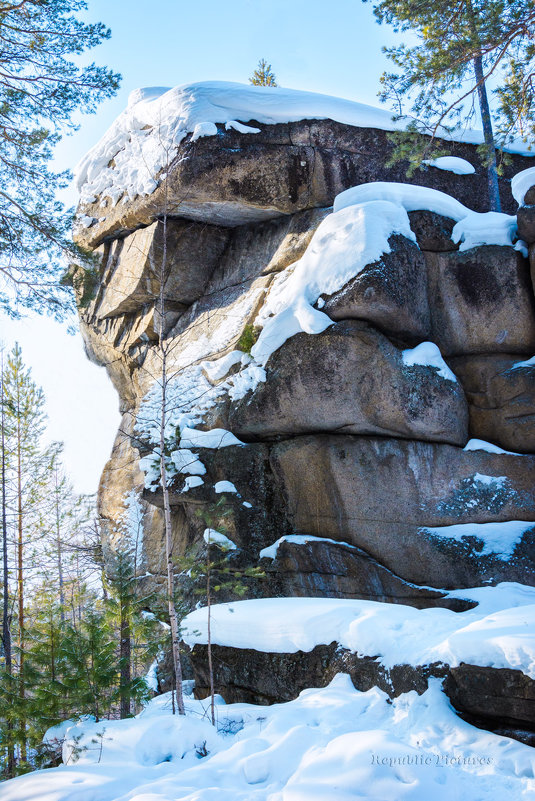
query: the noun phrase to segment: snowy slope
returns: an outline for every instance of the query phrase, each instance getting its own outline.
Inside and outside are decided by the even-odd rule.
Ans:
[[[293,702],[266,707],[238,704],[216,706],[219,732],[210,727],[206,714],[206,702],[187,701],[187,717],[171,716],[169,696],[158,697],[137,719],[80,724],[69,731],[64,749],[67,766],[29,774],[1,785],[1,801],[240,801],[454,801],[488,801],[507,798],[528,801],[535,797],[535,751],[527,745],[474,728],[456,716],[436,680],[422,696],[412,692],[391,701],[376,687],[364,693],[355,690],[348,676],[339,673],[327,688],[306,690]],[[69,760],[75,736],[82,751],[77,762]]]

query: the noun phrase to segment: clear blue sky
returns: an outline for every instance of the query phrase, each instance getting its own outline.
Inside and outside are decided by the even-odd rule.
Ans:
[[[122,87],[117,97],[102,104],[95,116],[80,116],[80,131],[59,143],[56,161],[58,169],[73,168],[78,160],[96,142],[127,103],[128,93],[139,86],[170,86],[202,80],[226,80],[246,83],[262,56],[271,63],[280,85],[340,96],[375,105],[381,72],[389,65],[380,48],[396,41],[390,28],[375,24],[371,5],[355,0],[241,0],[182,2],[178,0],[112,0],[89,0],[87,20],[105,22],[112,30],[112,39],[88,54],[87,59],[108,65],[123,75]],[[86,361],[79,337],[69,337],[65,329],[48,320],[27,320],[15,324],[0,318],[0,339],[9,347],[18,339],[26,363],[32,367],[36,381],[43,387],[47,396],[51,438],[65,440],[67,466],[79,491],[94,492],[119,422],[116,396],[103,371]],[[71,205],[77,201],[73,189],[63,196]]]
[[[215,80],[246,82],[262,56],[270,62],[281,86],[331,94],[376,105],[380,74],[389,64],[381,50],[382,46],[396,41],[390,28],[375,22],[371,4],[355,0],[274,0],[268,2],[257,0],[198,0],[194,2],[159,0],[151,4],[141,0],[114,0],[89,0],[88,18],[102,20],[112,28],[112,39],[89,53],[90,58],[106,64],[123,74],[122,88],[115,98],[101,105],[96,115],[80,118],[82,131],[62,143],[58,151],[62,165],[72,166],[101,135],[126,104],[130,91],[141,86],[173,86],[194,81]]]

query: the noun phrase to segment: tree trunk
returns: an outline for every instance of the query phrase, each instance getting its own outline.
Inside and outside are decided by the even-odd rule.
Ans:
[[[210,571],[211,567],[210,558],[210,541],[207,545],[207,640],[208,662],[209,673],[210,697],[211,723],[215,727],[215,701],[214,680],[212,654],[211,631],[211,580]]]
[[[17,395],[17,509],[18,527],[17,544],[18,574],[17,578],[18,588],[19,644],[19,696],[21,703],[21,708],[24,708],[25,692],[24,661],[24,638],[25,632],[24,599],[23,560],[23,517],[22,494],[22,466],[20,413],[20,399]],[[24,717],[20,719],[21,739],[20,755],[23,762],[27,760],[26,740],[25,736],[26,724]]]
[[[478,55],[473,59],[475,77],[476,77],[478,97],[482,122],[484,138],[485,144],[488,152],[487,159],[487,178],[490,210],[500,212],[501,208],[497,168],[496,152],[486,85],[484,79],[482,56]]]
[[[128,598],[120,598],[120,715],[121,719],[128,718],[131,713],[131,643],[130,618],[130,606]]]
[[[159,318],[159,346],[162,363],[162,389],[160,431],[160,481],[162,489],[164,508],[164,520],[166,551],[168,608],[171,629],[173,661],[175,676],[175,686],[177,707],[180,715],[185,715],[183,691],[182,673],[179,644],[179,629],[175,603],[174,570],[172,555],[172,531],[170,505],[165,463],[165,445],[167,370],[167,352],[164,340],[165,297],[164,292],[166,260],[167,256],[167,218],[165,214],[163,221],[163,243],[162,262],[160,267]]]
[[[76,552],[76,581],[77,601],[78,623],[81,624],[82,620],[81,595],[81,584],[80,573],[79,556],[79,552]],[[73,613],[74,613],[74,619],[76,616],[76,608]]]
[[[1,436],[2,458],[2,552],[3,566],[3,604],[2,627],[2,639],[6,672],[10,678],[12,674],[12,650],[9,609],[9,574],[8,551],[7,521],[6,486],[5,425],[4,367],[2,353],[1,376]],[[7,733],[7,769],[6,773],[8,778],[14,775],[15,764],[14,745],[12,735],[13,723],[11,719],[5,722]]]
[[[164,426],[162,422],[161,447],[161,479],[164,501],[164,517],[166,544],[167,580],[168,606],[171,629],[173,661],[175,674],[175,681],[176,697],[179,714],[185,715],[182,684],[182,674],[179,647],[178,623],[174,595],[174,569],[172,557],[172,533],[169,498],[165,465],[164,438],[163,434]],[[166,418],[163,410],[165,406],[165,390],[162,394],[162,419]],[[162,375],[165,382],[165,368]]]
[[[12,659],[11,636],[9,621],[9,575],[8,552],[7,523],[6,484],[5,428],[4,386],[3,371],[3,359],[2,362],[1,407],[1,435],[2,457],[2,542],[3,564],[3,605],[2,638],[6,668],[7,672],[11,675],[12,667]]]
[[[60,604],[60,616],[62,623],[65,618],[64,608],[65,604],[63,570],[62,558],[61,539],[60,511],[59,496],[58,474],[57,465],[54,469],[55,481],[55,501],[56,523],[56,552],[59,588]]]

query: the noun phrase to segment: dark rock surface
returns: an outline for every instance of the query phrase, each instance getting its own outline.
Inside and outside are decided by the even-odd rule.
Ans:
[[[462,663],[457,667],[450,668],[445,683],[445,690],[453,705],[460,711],[482,719],[487,718],[511,726],[527,727],[535,731],[535,681],[519,670],[493,668]]]
[[[385,333],[411,343],[416,343],[428,338],[430,327],[429,303],[427,289],[427,271],[424,257],[417,246],[407,238],[395,234],[389,241],[391,252],[383,254],[380,260],[369,265],[339,291],[332,295],[324,297],[325,304],[321,309],[334,320],[355,319],[365,320],[376,326]]]
[[[460,357],[450,359],[450,365],[463,386],[468,402],[470,421],[470,432],[473,437],[489,441],[507,450],[523,453],[535,453],[535,366],[514,368],[516,363],[526,360],[521,357],[504,354]]]
[[[293,700],[303,690],[310,687],[324,687],[340,672],[348,673],[357,689],[364,692],[376,685],[393,698],[410,691],[425,692],[430,677],[442,678],[445,692],[456,709],[492,729],[497,726],[520,727],[524,733],[535,730],[535,681],[518,670],[494,668],[462,663],[457,667],[436,663],[420,666],[402,664],[386,669],[375,656],[359,656],[333,643],[317,646],[311,652],[282,653],[268,653],[213,645],[215,687],[228,703],[243,701],[259,704],[268,704]],[[206,646],[195,645],[190,656],[196,683],[196,696],[202,698],[209,694],[206,651]],[[509,736],[516,736],[513,729]]]
[[[203,485],[182,493],[184,478],[178,477],[172,487],[171,504],[185,513],[189,528],[188,543],[201,539],[203,524],[196,511],[217,501],[214,484],[231,476],[238,493],[226,496],[229,514],[224,523],[229,535],[244,552],[248,563],[256,564],[260,550],[289,534],[324,537],[355,546],[374,562],[355,562],[342,568],[329,562],[302,569],[308,576],[298,576],[294,568],[268,582],[257,582],[252,593],[259,596],[274,594],[311,595],[332,594],[341,597],[374,597],[374,593],[399,602],[410,596],[425,597],[407,587],[407,582],[439,588],[473,587],[490,581],[520,581],[531,585],[534,580],[535,532],[526,533],[511,558],[481,553],[482,542],[473,536],[460,541],[434,535],[425,529],[464,523],[516,520],[535,521],[535,456],[518,456],[477,451],[465,452],[452,446],[385,438],[360,437],[347,435],[312,435],[289,439],[269,446],[259,443],[198,452],[207,469]],[[162,505],[161,492],[147,493],[144,497],[153,504]],[[396,577],[377,570],[377,562]],[[369,571],[369,581],[363,583],[362,572]],[[313,572],[318,574],[317,588],[313,587]]]
[[[535,205],[527,205],[519,207],[517,214],[518,237],[522,239],[527,243],[531,243],[535,242]]]
[[[535,352],[535,302],[526,259],[511,247],[485,246],[461,252],[426,254],[429,271],[429,292],[432,324],[432,339],[439,347],[443,356],[489,353],[518,353]]]
[[[431,211],[423,210],[417,211],[409,212],[409,219],[411,227],[416,237],[419,248],[423,251],[442,252],[446,252],[458,250],[459,244],[455,244],[451,238],[452,232],[455,225],[455,221]]]
[[[227,703],[242,701],[264,705],[293,700],[302,690],[312,687],[324,687],[340,672],[348,673],[357,689],[365,691],[376,685],[391,697],[415,690],[420,694],[426,690],[429,676],[445,676],[448,668],[442,665],[425,666],[397,665],[389,671],[375,657],[360,657],[333,643],[326,645],[318,645],[311,652],[279,653],[269,653],[246,649],[239,649],[215,645],[213,650],[215,686]],[[207,646],[195,645],[191,651],[190,656],[195,678],[195,697],[203,698],[209,694],[209,684],[207,671]]]
[[[290,596],[351,598],[409,605],[418,608],[433,606],[448,608],[454,611],[461,611],[473,607],[473,603],[449,597],[444,592],[405,581],[361,549],[330,541],[314,540],[301,544],[286,540],[279,544],[275,559],[266,557],[259,563],[267,576],[272,595],[286,597]]]
[[[106,317],[140,310],[146,303],[153,303],[158,299],[162,269],[165,276],[164,297],[167,304],[185,306],[200,298],[226,246],[229,235],[228,230],[220,227],[180,220],[168,220],[165,227],[167,245],[164,268],[162,268],[164,235],[164,225],[160,220],[145,228],[139,229],[124,239],[117,240],[111,247],[104,247],[102,282],[107,286],[99,308],[99,316]]]

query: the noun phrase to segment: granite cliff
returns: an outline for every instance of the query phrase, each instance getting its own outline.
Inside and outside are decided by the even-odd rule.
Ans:
[[[154,185],[138,193],[86,192],[78,211],[77,242],[95,253],[99,267],[93,272],[75,266],[71,276],[80,300],[80,323],[89,358],[106,367],[120,397],[122,423],[98,492],[105,554],[111,554],[123,536],[136,537],[142,591],[158,586],[165,571],[161,493],[152,480],[160,371],[157,330],[162,276],[170,393],[169,428],[166,432],[176,555],[202,553],[204,521],[198,513],[225,495],[225,531],[237,546],[236,565],[261,565],[266,576],[249,581],[247,597],[329,597],[463,611],[476,603],[449,591],[507,582],[534,585],[535,523],[535,309],[535,176],[517,217],[489,218],[483,167],[473,143],[446,142],[450,154],[476,167],[472,174],[458,174],[431,166],[417,172],[409,189],[403,164],[386,167],[390,146],[387,131],[323,118],[270,123],[249,115],[185,133],[152,176]],[[226,696],[274,700],[293,697],[307,684],[325,683],[341,668],[362,688],[378,684],[396,693],[425,687],[428,675],[443,676],[455,705],[472,715],[529,729],[533,719],[534,682],[520,670],[499,671],[484,665],[402,667],[386,676],[371,654],[358,657],[328,644],[307,654],[276,655],[221,647],[218,687]],[[500,182],[504,209],[514,216],[518,209],[510,188],[511,176],[532,166],[532,159],[513,154]],[[199,687],[206,683],[203,645],[192,649]],[[125,144],[105,168],[113,172]],[[147,139],[158,133],[141,127]]]

